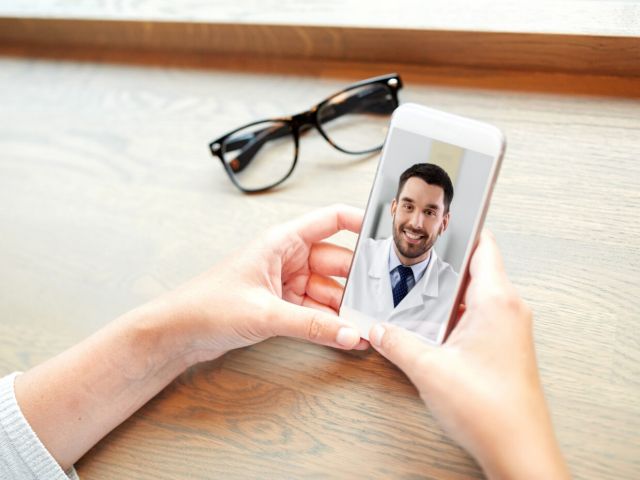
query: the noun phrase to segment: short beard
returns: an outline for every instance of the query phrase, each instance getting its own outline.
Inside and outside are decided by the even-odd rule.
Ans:
[[[403,239],[401,238],[403,226],[393,227],[393,236],[394,242],[398,251],[406,258],[412,259],[417,258],[423,255],[431,249],[435,243],[435,241],[438,238],[432,240],[431,237],[427,236],[425,246],[418,251],[410,251],[403,248],[402,245]]]

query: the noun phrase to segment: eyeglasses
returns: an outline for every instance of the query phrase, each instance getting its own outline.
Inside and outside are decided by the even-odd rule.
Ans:
[[[364,80],[351,85],[314,106],[308,111],[290,116],[254,122],[243,126],[226,134],[210,143],[211,153],[220,159],[225,170],[236,187],[246,193],[262,192],[277,186],[290,176],[297,163],[300,137],[315,127],[328,143],[338,150],[348,154],[367,154],[381,149],[385,139],[390,115],[398,106],[398,90],[403,86],[398,74],[390,74]]]

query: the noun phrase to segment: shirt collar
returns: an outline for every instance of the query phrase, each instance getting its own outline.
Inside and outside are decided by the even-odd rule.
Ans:
[[[427,269],[432,256],[433,250],[431,250],[429,256],[424,260],[418,263],[411,266],[410,267],[412,270],[414,278],[416,283],[421,279]],[[389,250],[388,269],[390,274],[397,267],[402,264],[397,255],[393,246],[393,242],[391,242]]]

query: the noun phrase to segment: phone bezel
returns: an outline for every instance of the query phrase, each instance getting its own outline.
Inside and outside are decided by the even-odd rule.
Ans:
[[[461,302],[468,276],[471,255],[477,244],[485,218],[506,147],[506,139],[502,132],[493,125],[412,103],[405,103],[396,109],[391,118],[390,125],[369,195],[365,212],[365,222],[368,217],[373,194],[377,186],[387,154],[388,140],[394,129],[400,129],[466,149],[491,156],[492,164],[483,198],[471,232],[471,240],[467,246],[461,267],[454,299],[448,320],[440,329],[435,343],[440,344],[445,341],[455,326],[457,318],[457,309]],[[368,327],[383,322],[372,319],[358,311],[342,305],[344,294],[340,307],[340,316],[357,324],[364,339],[368,339]],[[359,235],[351,265],[350,272],[355,261],[362,239]],[[345,285],[345,292],[351,278],[350,274]]]

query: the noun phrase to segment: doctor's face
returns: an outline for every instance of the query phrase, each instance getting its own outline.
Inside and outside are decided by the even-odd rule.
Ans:
[[[393,219],[393,237],[399,259],[406,265],[413,265],[427,258],[430,250],[440,235],[446,230],[449,219],[449,212],[444,213],[444,190],[439,186],[428,184],[419,177],[411,177],[406,182],[391,206],[391,212]]]

